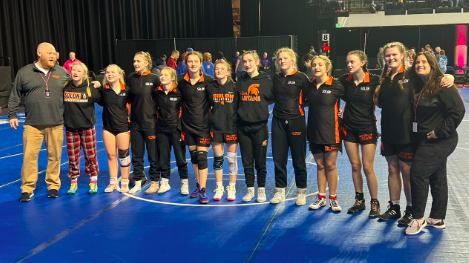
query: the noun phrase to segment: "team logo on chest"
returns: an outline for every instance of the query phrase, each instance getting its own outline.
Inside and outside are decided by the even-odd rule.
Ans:
[[[67,91],[65,92],[64,93],[64,101],[69,102],[88,102],[88,97],[86,93],[84,92],[73,92]]]
[[[294,81],[288,81],[287,84],[289,85],[293,85],[297,83]]]
[[[169,97],[170,101],[178,101],[178,98],[176,97],[170,97],[170,99]]]
[[[197,91],[205,91],[205,87],[197,87]]]
[[[364,87],[361,87],[360,90],[363,91],[370,91],[370,87],[368,86]]]
[[[322,93],[325,94],[331,94],[332,93],[331,90],[322,90]]]
[[[404,79],[404,81],[403,79],[404,83],[408,83],[409,81],[409,79]],[[398,83],[401,84],[402,80],[399,80]]]
[[[233,92],[229,92],[226,94],[213,94],[213,99],[214,103],[221,103],[221,105],[224,105],[226,101],[226,103],[232,103],[234,99],[234,94]]]
[[[153,83],[149,82],[146,82],[145,85],[148,86],[153,86]]]
[[[258,84],[253,84],[249,86],[248,91],[249,92],[242,91],[240,92],[240,96],[242,101],[258,101],[258,103],[261,99],[261,97],[259,95],[259,89],[260,85]]]

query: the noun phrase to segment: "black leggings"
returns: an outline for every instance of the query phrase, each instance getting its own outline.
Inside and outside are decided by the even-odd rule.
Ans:
[[[143,130],[139,129],[131,129],[131,143],[132,161],[134,177],[136,181],[142,180],[144,176],[144,165],[145,145],[147,152],[148,158],[150,165],[149,173],[151,181],[159,181],[160,177],[160,170],[158,160],[158,153],[156,135],[156,129],[147,129]]]
[[[257,179],[258,187],[265,187],[266,181],[267,170],[266,165],[267,151],[268,129],[267,124],[259,130],[252,132],[244,132],[238,129],[238,140],[240,145],[242,161],[246,180],[247,187],[254,187],[255,176],[254,171],[254,160],[255,162],[255,167],[257,171]],[[266,142],[264,146],[264,141]]]

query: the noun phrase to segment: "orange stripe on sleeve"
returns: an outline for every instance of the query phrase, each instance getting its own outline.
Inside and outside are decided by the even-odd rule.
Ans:
[[[338,114],[339,108],[339,100],[337,100],[335,107],[335,136],[337,145],[339,142],[340,144],[340,137],[339,120]]]

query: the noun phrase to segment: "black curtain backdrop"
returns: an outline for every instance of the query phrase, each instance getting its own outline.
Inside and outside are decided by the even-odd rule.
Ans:
[[[68,58],[68,53],[74,51],[79,59],[88,65],[90,69],[96,71],[111,63],[115,63],[116,45],[116,40],[137,39],[153,39],[207,37],[233,37],[231,0],[79,0],[0,0],[0,56],[7,56],[11,58],[14,72],[35,60],[37,45],[42,42],[51,42],[60,53],[60,60],[61,66]],[[151,54],[158,58],[159,53]]]

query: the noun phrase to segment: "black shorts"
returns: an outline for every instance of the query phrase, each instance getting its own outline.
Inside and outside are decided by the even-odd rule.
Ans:
[[[344,127],[342,128],[343,136],[343,140],[349,142],[363,144],[361,145],[368,144],[373,144],[377,142],[377,132],[365,132],[348,130]]]
[[[325,153],[333,151],[342,151],[342,144],[315,144],[310,142],[310,150],[312,154],[316,154]]]
[[[185,143],[186,145],[191,146],[197,145],[198,146],[206,147],[210,147],[211,139],[209,134],[200,134],[202,135],[194,134],[190,134],[182,132],[181,133],[181,138]]]
[[[238,137],[236,133],[222,133],[210,132],[211,136],[211,141],[213,142],[220,143],[224,143],[228,144],[233,143],[237,143],[238,139]]]
[[[412,162],[414,153],[415,153],[415,146],[412,144],[394,144],[383,142],[381,142],[381,155],[384,156],[388,156],[397,155],[399,159],[399,160],[407,162]]]
[[[103,132],[106,132],[114,135],[115,136],[120,135],[118,134],[125,133],[130,134],[130,130],[124,131],[114,131],[103,128]]]

